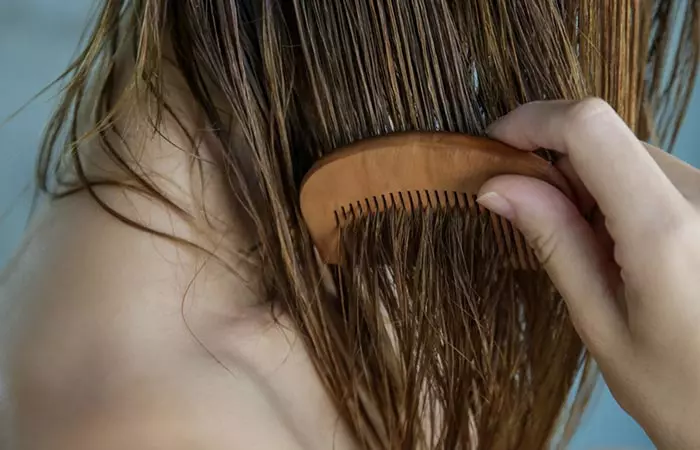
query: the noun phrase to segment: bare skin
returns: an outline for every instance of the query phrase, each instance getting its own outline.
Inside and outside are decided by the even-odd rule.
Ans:
[[[119,223],[83,194],[48,205],[35,220],[20,251],[0,280],[0,356],[9,449],[214,449],[259,448],[299,449],[356,448],[351,437],[343,428],[294,329],[275,326],[256,289],[259,266],[236,255],[251,242],[243,211],[235,206],[219,173],[205,165],[206,188],[201,191],[189,172],[189,155],[163,139],[152,139],[142,144],[142,161],[153,173],[168,175],[160,186],[191,212],[203,201],[217,220],[210,224],[195,214],[195,221],[186,221],[154,201],[119,190],[103,192],[110,204],[124,214],[203,245],[238,270],[237,276],[205,255]],[[565,170],[586,204],[594,197],[608,220],[610,233],[595,232],[582,218],[580,211],[556,190],[531,180],[511,176],[493,180],[485,186],[481,203],[511,216],[537,246],[547,269],[567,299],[576,327],[600,364],[617,400],[644,426],[660,448],[697,448],[699,438],[693,427],[700,402],[700,342],[695,326],[700,310],[693,288],[692,268],[699,266],[700,238],[690,194],[674,186],[617,117],[596,100],[582,103],[541,103],[524,107],[493,126],[492,136],[527,150],[540,144],[569,154],[570,166]],[[676,184],[700,193],[700,175],[659,154],[660,162],[671,161],[667,174]],[[615,260],[622,270],[627,296],[623,307],[612,294],[621,283],[607,253],[611,237],[615,240]],[[166,126],[166,136],[178,146],[187,141]],[[217,148],[203,146],[204,158],[216,159]],[[96,155],[99,170],[113,170]],[[634,203],[646,205],[639,213]]]
[[[161,128],[168,140],[149,134],[130,133],[129,145],[156,184],[180,205],[193,214],[194,220],[183,219],[161,203],[121,189],[102,190],[100,195],[120,213],[138,222],[203,246],[236,270],[236,274],[207,254],[119,223],[84,192],[49,204],[37,214],[17,255],[0,279],[0,362],[5,432],[0,448],[13,450],[234,449],[348,449],[354,447],[290,322],[281,316],[282,327],[274,323],[258,289],[259,265],[240,256],[240,251],[250,247],[252,240],[243,210],[235,202],[222,175],[216,169],[217,148],[206,140],[199,149],[205,162],[202,174],[192,164],[187,140],[168,119]],[[84,148],[88,169],[94,175],[123,176],[98,150]],[[184,120],[193,127],[200,127],[199,118],[192,115],[176,78],[171,89]],[[206,204],[209,222],[201,214],[201,204]]]

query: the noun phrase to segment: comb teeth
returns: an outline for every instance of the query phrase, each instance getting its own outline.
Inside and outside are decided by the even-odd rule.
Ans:
[[[387,210],[398,209],[412,212],[418,212],[428,209],[440,208],[447,209],[458,208],[469,211],[478,216],[483,215],[488,215],[491,223],[499,254],[507,259],[514,268],[524,270],[535,270],[539,269],[539,264],[531,248],[527,245],[524,237],[508,220],[489,211],[479,205],[476,201],[477,197],[463,192],[417,190],[415,191],[402,191],[375,196],[341,206],[334,211],[337,227],[345,227],[356,219]]]
[[[507,221],[484,210],[477,204],[475,195],[487,181],[495,176],[506,174],[516,174],[536,178],[556,187],[571,198],[572,194],[565,177],[547,161],[534,154],[518,150],[489,139],[444,132],[407,132],[360,140],[348,146],[338,149],[316,162],[305,176],[300,189],[300,208],[310,235],[321,259],[328,264],[341,264],[340,230],[343,225],[357,218],[393,208],[410,211],[438,208],[468,210],[471,215],[479,217],[479,230],[488,224],[493,230],[498,251],[515,267],[534,270],[538,266],[523,237]]]

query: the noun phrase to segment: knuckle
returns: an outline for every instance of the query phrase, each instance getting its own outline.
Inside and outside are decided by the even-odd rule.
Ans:
[[[569,125],[575,127],[586,127],[591,121],[591,119],[597,118],[603,115],[615,114],[614,110],[607,102],[600,98],[594,97],[590,97],[574,103],[569,108],[566,119]]]
[[[561,214],[547,223],[542,225],[538,230],[530,230],[526,237],[536,256],[542,265],[546,266],[553,262],[560,250],[562,242],[573,239],[582,233],[582,227],[586,226],[586,223],[579,220],[578,211],[572,210]]]
[[[554,256],[557,249],[558,241],[556,233],[550,232],[542,233],[534,236],[530,239],[530,244],[533,249],[536,256],[543,266],[547,266]]]

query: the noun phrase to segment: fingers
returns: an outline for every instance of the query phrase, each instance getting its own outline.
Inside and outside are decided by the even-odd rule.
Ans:
[[[615,240],[633,238],[655,234],[655,230],[649,228],[679,216],[685,205],[685,201],[634,134],[608,104],[598,99],[588,99],[581,101],[557,101],[535,102],[524,105],[493,124],[488,133],[493,137],[521,149],[548,148],[568,155],[571,165],[608,220],[609,231]]]
[[[587,218],[597,209],[596,201],[588,191],[573,167],[567,155],[563,155],[555,164],[555,167],[565,176],[575,196],[575,203],[584,217]]]
[[[601,251],[592,230],[573,203],[554,187],[542,181],[520,176],[508,175],[494,178],[486,183],[480,192],[479,203],[496,213],[508,218],[522,231],[535,251],[559,291],[566,300],[574,324],[589,349],[594,353],[605,347],[608,352],[625,330],[624,323],[614,299],[608,261]]]

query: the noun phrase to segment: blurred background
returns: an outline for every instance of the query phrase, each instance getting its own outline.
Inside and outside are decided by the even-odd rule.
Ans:
[[[80,35],[90,14],[98,0],[0,0],[0,124],[60,74],[76,51]],[[55,98],[56,90],[54,89],[30,104],[17,116],[0,128],[0,242],[0,267],[2,267],[17,245],[24,229],[33,192],[33,168],[40,137]],[[601,387],[600,392],[588,412],[582,426],[570,448],[574,450],[597,448],[654,449],[645,434],[618,406],[605,388]],[[700,91],[696,89],[685,123],[676,146],[676,154],[695,165],[700,165]]]

